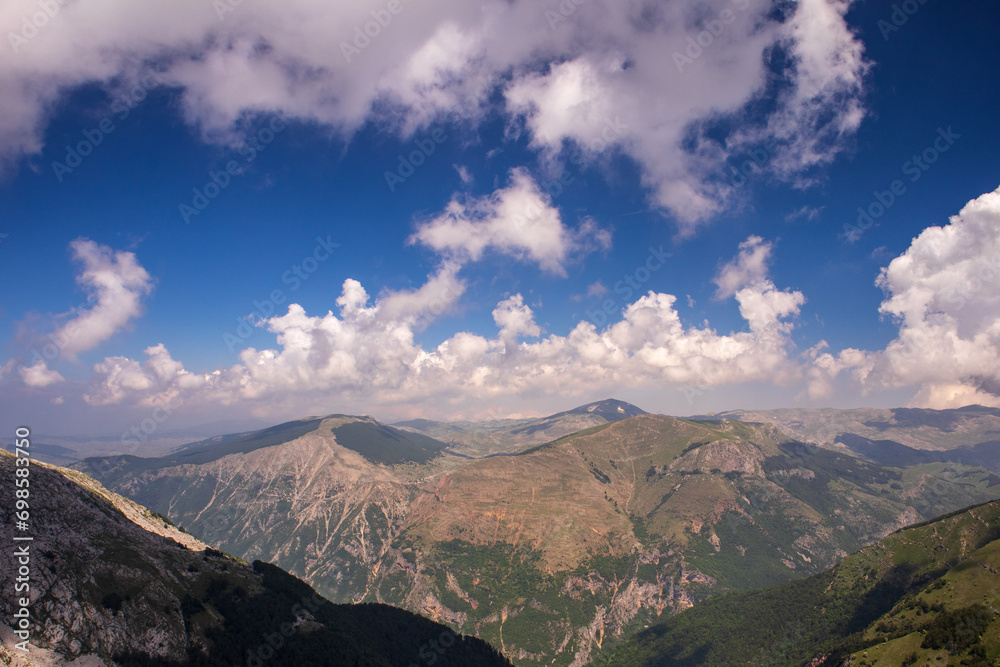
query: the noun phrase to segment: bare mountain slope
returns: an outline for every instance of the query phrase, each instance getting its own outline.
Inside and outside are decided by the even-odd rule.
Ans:
[[[399,605],[493,642],[520,664],[584,664],[606,639],[721,592],[777,583],[819,572],[849,553],[906,524],[1000,495],[1000,487],[984,469],[925,465],[896,469],[791,441],[773,426],[730,421],[695,422],[654,415],[639,415],[601,424],[514,455],[472,459],[443,455],[391,465],[379,462],[378,449],[345,448],[338,433],[346,423],[368,424],[368,418],[339,417],[323,420],[316,429],[288,442],[218,457],[205,453],[201,464],[90,460],[81,467],[100,475],[114,489],[165,513],[205,541],[246,558],[273,560],[337,601],[379,601]]]
[[[9,547],[0,554],[0,585],[12,594],[19,567],[29,560],[31,633],[27,653],[19,648],[12,628],[1,625],[0,661],[15,665],[71,664],[88,667],[104,665],[225,665],[246,663],[249,655],[270,665],[350,664],[392,667],[421,659],[433,643],[435,664],[504,666],[510,664],[480,640],[455,636],[449,629],[401,610],[379,605],[337,606],[317,596],[308,586],[274,566],[256,561],[253,566],[209,548],[136,503],[110,492],[79,472],[33,464],[30,468],[30,517],[28,530],[17,533],[34,539],[14,543],[22,554]],[[0,518],[6,531],[15,529],[13,484],[4,484],[0,493]],[[14,479],[14,457],[0,451],[0,478]],[[15,618],[14,595],[6,594],[0,603],[5,623]]]

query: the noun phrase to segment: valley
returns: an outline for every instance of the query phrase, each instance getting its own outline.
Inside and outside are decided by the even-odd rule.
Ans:
[[[778,666],[787,665],[961,665],[984,667],[995,664],[1000,654],[1000,501],[972,507],[895,533],[849,557],[830,570],[805,579],[762,590],[722,596],[652,626],[594,663],[598,666],[707,665],[762,664]]]
[[[0,25],[11,50],[0,58],[0,342],[0,667],[1000,667],[1000,1],[684,0],[326,0],[0,0]]]
[[[165,515],[210,545],[245,559],[272,562],[310,583],[321,594],[337,602],[377,602],[399,606],[489,641],[519,665],[584,665],[635,631],[717,595],[800,580],[835,566],[844,557],[905,526],[1000,496],[1000,479],[983,467],[931,461],[896,468],[792,439],[772,424],[723,420],[694,421],[649,414],[610,400],[525,424],[484,427],[492,444],[485,448],[472,425],[456,425],[457,439],[445,441],[446,424],[384,425],[371,418],[340,415],[297,421],[253,434],[183,449],[160,459],[117,457],[90,459],[76,466],[118,492]],[[582,417],[591,422],[586,428],[565,435]],[[525,440],[538,433],[552,438],[538,445]]]

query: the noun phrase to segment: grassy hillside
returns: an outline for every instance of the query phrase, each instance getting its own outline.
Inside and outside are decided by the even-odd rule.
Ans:
[[[715,598],[645,630],[594,662],[597,666],[710,665],[838,665],[848,658],[852,665],[995,665],[1000,653],[1000,502],[992,502],[894,533],[878,543],[850,556],[832,570],[780,586]]]
[[[422,434],[409,432],[383,425],[373,421],[349,421],[341,425],[333,426],[331,430],[340,445],[357,452],[372,462],[387,465],[397,465],[405,463],[425,463],[441,455],[446,447],[444,443]]]

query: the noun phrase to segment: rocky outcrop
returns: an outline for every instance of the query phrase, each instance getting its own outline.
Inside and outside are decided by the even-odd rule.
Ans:
[[[208,571],[226,567],[227,558],[206,558],[191,549],[205,546],[132,502],[108,491],[78,473],[67,473],[72,479],[47,466],[32,464],[29,527],[23,534],[34,538],[28,543],[30,556],[30,610],[33,622],[31,644],[48,650],[35,657],[40,664],[57,659],[73,659],[100,647],[104,656],[138,652],[171,660],[182,660],[191,642],[181,610],[181,592]],[[13,575],[17,571],[12,548],[0,552],[3,590],[14,591]],[[0,513],[1,525],[14,527],[12,491],[4,484]],[[13,457],[0,452],[0,479],[13,479]],[[14,617],[13,595],[4,595],[0,601],[4,620]]]

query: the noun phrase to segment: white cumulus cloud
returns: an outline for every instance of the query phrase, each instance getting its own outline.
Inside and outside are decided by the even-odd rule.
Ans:
[[[600,331],[589,322],[580,322],[567,335],[545,334],[520,293],[502,300],[492,312],[498,330],[494,338],[461,330],[431,349],[417,343],[414,335],[425,322],[455,306],[465,290],[454,265],[446,264],[418,290],[385,293],[373,300],[358,281],[346,280],[336,304],[340,311],[312,317],[295,303],[285,313],[260,323],[277,336],[275,349],[244,349],[236,366],[201,374],[187,373],[162,345],[147,349],[145,362],[112,357],[97,365],[87,400],[96,404],[165,401],[181,403],[234,405],[239,403],[281,405],[302,411],[305,404],[331,407],[349,402],[371,406],[424,405],[439,410],[444,405],[473,407],[485,399],[531,395],[578,394],[591,388],[717,386],[748,382],[793,383],[802,376],[798,363],[789,358],[791,324],[805,298],[798,292],[780,291],[765,277],[736,291],[735,297],[747,322],[747,330],[722,334],[707,326],[684,326],[675,307],[676,296],[649,292],[625,308],[621,320]]]
[[[913,405],[935,408],[958,407],[974,403],[1000,407],[1000,231],[1000,189],[971,201],[946,225],[929,227],[913,240],[909,248],[881,271],[877,283],[887,295],[879,311],[899,325],[899,334],[884,350],[866,353],[848,349],[835,357],[828,353],[818,356],[812,373],[819,392],[840,372],[848,369],[867,391],[887,387],[917,387]]]
[[[391,16],[382,0],[287,0],[243,0],[238,6],[194,0],[151,0],[139,6],[129,0],[93,0],[59,3],[60,10],[37,27],[30,24],[40,8],[35,0],[9,0],[0,5],[0,31],[11,43],[0,67],[0,169],[41,151],[50,116],[69,92],[84,84],[104,85],[116,97],[155,69],[160,84],[179,91],[183,115],[208,141],[233,141],[250,116],[280,112],[284,117],[321,125],[348,137],[370,120],[408,135],[439,120],[476,124],[493,112],[505,114],[514,135],[526,128],[534,146],[551,157],[573,143],[591,157],[612,146],[636,161],[654,204],[673,215],[687,233],[734,200],[725,164],[764,144],[775,147],[767,166],[779,178],[808,183],[812,170],[835,157],[866,114],[860,101],[866,65],[861,43],[844,20],[849,0],[800,0],[791,7],[776,0],[635,1],[589,0],[584,4],[445,0],[430,4],[404,0]],[[763,94],[774,94],[773,109],[750,112],[751,105]]]
[[[38,360],[32,367],[22,367],[19,372],[25,385],[35,388],[41,388],[64,381],[63,376],[57,372],[48,368],[46,363],[42,360]]]
[[[729,298],[745,287],[756,285],[765,281],[768,271],[768,263],[774,246],[757,235],[753,235],[739,245],[740,251],[737,257],[723,266],[713,281],[717,285],[716,298],[720,299]]]
[[[516,169],[511,174],[510,185],[482,198],[453,199],[443,213],[431,220],[421,223],[410,239],[410,243],[419,243],[462,262],[479,260],[487,249],[523,260],[535,262],[545,271],[565,276],[565,263],[577,252],[610,247],[611,237],[609,232],[599,228],[591,221],[585,221],[575,230],[564,226],[559,210],[553,206],[549,197],[524,170]]]
[[[19,367],[20,376],[27,386],[44,387],[64,380],[57,371],[49,369],[49,364],[63,359],[74,361],[79,353],[94,349],[130,325],[143,312],[142,299],[153,289],[153,281],[132,252],[116,251],[85,238],[79,238],[69,243],[73,259],[83,266],[75,279],[87,295],[86,302],[62,314],[48,316],[55,323],[49,334],[35,331],[37,317],[31,314],[19,324],[24,332],[23,337],[35,345],[30,354],[33,364],[26,367],[21,359],[9,359],[0,370],[0,380],[14,367]]]
[[[70,318],[50,338],[56,341],[63,357],[75,359],[77,354],[94,348],[114,335],[142,312],[141,299],[152,290],[153,283],[148,273],[137,261],[134,253],[121,251],[116,252],[91,240],[80,238],[70,244],[74,258],[84,266],[76,281],[83,287],[93,305],[89,308],[76,309],[68,314]]]
[[[916,401],[928,404],[953,406],[978,401],[1000,406],[1000,398],[995,389],[1000,378],[1000,219],[1000,193],[1000,188],[971,202],[945,226],[926,228],[912,243],[905,253],[892,261],[879,277],[878,282],[888,296],[879,311],[900,322],[900,334],[884,351],[884,371],[888,381],[901,384],[920,384],[923,388]]]

